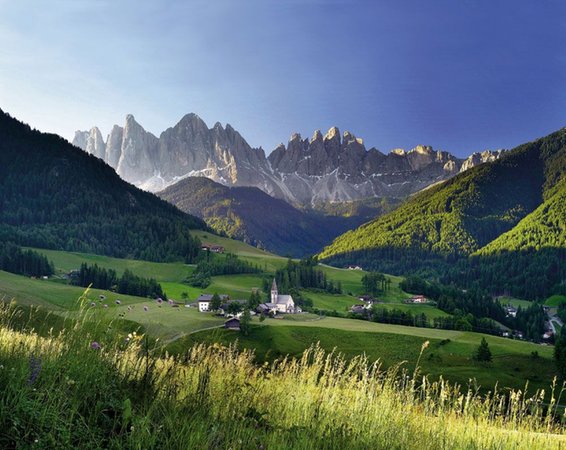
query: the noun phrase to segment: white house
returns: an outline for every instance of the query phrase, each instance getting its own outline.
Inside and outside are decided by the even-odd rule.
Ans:
[[[263,304],[271,311],[276,311],[276,312],[293,314],[303,311],[297,305],[296,307],[293,299],[291,295],[282,295],[278,294],[278,290],[277,285],[274,278],[272,285],[271,292],[271,302]]]
[[[206,312],[211,310],[210,305],[212,301],[213,295],[211,294],[202,294],[197,298],[199,312]],[[221,295],[219,296],[222,301],[226,301],[229,297],[226,295]]]

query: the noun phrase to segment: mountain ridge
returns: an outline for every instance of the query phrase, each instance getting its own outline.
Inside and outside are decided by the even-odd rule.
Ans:
[[[496,161],[473,168],[410,198],[397,209],[340,236],[320,253],[319,258],[338,265],[357,263],[370,268],[398,273],[417,272],[436,272],[437,276],[444,272],[445,281],[469,287],[479,282],[497,292],[514,290],[515,295],[540,298],[554,290],[561,292],[566,287],[558,287],[566,275],[566,211],[564,207],[566,196],[566,128],[549,135],[517,147]],[[528,284],[534,279],[541,281],[536,289]]]
[[[184,213],[151,193],[140,190],[120,178],[113,169],[100,159],[79,150],[59,136],[37,131],[0,110],[0,240],[27,246],[86,252],[154,261],[181,260],[191,261],[201,251],[198,239],[190,233],[189,229],[208,229],[202,220]],[[96,132],[89,136],[94,150],[98,138]]]
[[[385,155],[374,147],[366,150],[362,139],[347,131],[341,134],[337,127],[333,127],[324,135],[318,129],[310,139],[303,139],[299,133],[293,133],[286,146],[281,144],[267,156],[262,148],[253,148],[229,123],[224,127],[218,122],[211,128],[196,114],[188,113],[176,124],[162,132],[158,138],[147,132],[137,123],[132,115],[127,115],[125,127],[115,125],[105,141],[101,137],[100,129],[94,127],[89,131],[76,131],[73,144],[102,159],[114,168],[121,177],[142,189],[157,192],[189,176],[204,176],[227,186],[248,186],[257,187],[268,194],[300,207],[311,207],[326,203],[357,200],[374,197],[405,197],[430,185],[449,178],[459,172],[500,157],[503,150],[477,152],[464,159],[456,157],[447,152],[434,150],[429,146],[419,145],[409,151],[396,149]]]
[[[339,214],[329,215],[296,208],[283,200],[272,197],[255,187],[226,186],[204,177],[188,177],[156,194],[184,211],[202,218],[214,231],[281,255],[300,257],[316,253],[337,236],[347,230],[357,226],[366,221],[370,212],[375,215],[391,207],[387,204],[372,205],[365,211],[357,211],[356,215],[348,217]]]

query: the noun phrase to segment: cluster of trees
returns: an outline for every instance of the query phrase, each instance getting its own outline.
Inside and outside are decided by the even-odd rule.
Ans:
[[[289,259],[285,267],[276,271],[275,277],[280,293],[290,293],[294,298],[299,289],[317,289],[334,294],[338,294],[342,293],[342,286],[340,280],[336,283],[329,279],[323,271],[317,268],[318,262],[316,257],[303,258],[298,262]],[[271,287],[271,279],[265,278],[263,282],[263,288],[264,292],[269,292]],[[294,293],[290,292],[295,289]]]
[[[436,317],[431,320],[423,313],[417,314],[413,314],[409,311],[405,311],[398,309],[388,309],[375,303],[366,316],[374,322],[413,326],[418,327],[480,332],[488,334],[501,335],[501,329],[494,321],[487,318],[477,318],[470,314],[465,314],[461,312],[457,312],[455,316],[443,317]]]
[[[12,241],[18,245],[85,252],[156,261],[180,261],[193,262],[200,252],[200,242],[189,230],[207,228],[202,220],[188,215],[150,193],[142,191],[120,179],[113,169],[99,159],[80,150],[58,136],[40,133],[0,112],[0,242]]]
[[[184,281],[193,286],[205,288],[210,285],[212,276],[224,275],[245,274],[260,273],[261,269],[256,265],[250,263],[239,258],[235,255],[229,253],[223,256],[214,256],[209,252],[205,252],[206,256],[200,258],[194,272]]]
[[[383,293],[390,288],[391,280],[382,273],[374,272],[369,272],[363,276],[361,281],[364,288],[365,293],[372,295],[377,295]]]
[[[46,256],[38,253],[32,250],[24,250],[18,246],[12,243],[4,243],[0,242],[0,270],[28,276],[51,276],[54,272],[54,268],[53,263],[48,260]]]
[[[72,274],[71,283],[77,285],[85,287],[92,285],[95,288],[115,291],[122,294],[132,295],[142,297],[162,298],[167,299],[166,295],[163,291],[160,284],[153,278],[148,279],[134,275],[128,268],[120,278],[113,269],[107,269],[100,267],[96,264],[90,265],[83,263],[78,272]]]
[[[477,288],[466,290],[461,289],[454,286],[447,286],[437,282],[429,281],[417,276],[409,276],[400,283],[400,287],[405,291],[411,293],[424,295],[437,303],[438,308],[450,314],[454,314],[458,312],[471,315],[477,318],[483,318],[487,317],[501,322],[505,321],[505,311],[499,302],[493,300],[493,297],[486,292]]]

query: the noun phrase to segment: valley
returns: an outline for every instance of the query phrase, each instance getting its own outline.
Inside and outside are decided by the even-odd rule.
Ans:
[[[239,348],[253,350],[258,362],[271,362],[286,355],[298,357],[315,342],[328,352],[336,351],[349,358],[363,353],[371,361],[378,360],[384,369],[399,365],[413,369],[424,341],[431,342],[420,361],[421,370],[433,378],[441,377],[467,387],[471,378],[483,389],[491,389],[497,382],[500,386],[521,389],[528,382],[532,390],[548,388],[555,373],[552,358],[552,347],[475,333],[379,323],[344,317],[328,317],[323,311],[336,311],[347,317],[350,306],[359,303],[358,297],[363,291],[361,280],[366,272],[320,266],[330,279],[342,282],[344,294],[331,294],[302,290],[301,295],[312,300],[314,309],[322,310],[320,314],[305,313],[261,320],[254,316],[250,334],[246,336],[223,328],[226,319],[210,312],[202,313],[194,306],[185,308],[184,303],[192,303],[202,293],[228,294],[233,299],[247,299],[253,288],[260,288],[264,276],[271,276],[275,270],[285,266],[286,259],[257,249],[240,242],[198,231],[203,241],[214,243],[263,268],[263,274],[213,276],[209,287],[202,289],[187,285],[183,280],[195,269],[194,265],[179,263],[159,263],[115,258],[97,255],[37,249],[33,250],[47,256],[55,265],[55,274],[49,281],[0,272],[0,293],[5,301],[13,299],[22,306],[41,308],[63,318],[72,319],[79,313],[84,288],[67,285],[63,276],[86,262],[121,273],[128,269],[138,276],[156,278],[170,299],[180,303],[179,307],[158,304],[155,300],[91,288],[82,303],[90,320],[107,322],[112,321],[125,322],[118,327],[145,333],[162,344],[157,345],[173,354],[182,354],[197,343],[237,344]],[[400,277],[389,277],[392,287],[379,297],[385,309],[400,309],[432,318],[449,316],[434,306],[402,303],[411,295],[400,290]],[[487,337],[493,353],[493,364],[485,365],[474,362],[471,357],[483,336]],[[183,293],[188,294],[188,299],[182,300]]]

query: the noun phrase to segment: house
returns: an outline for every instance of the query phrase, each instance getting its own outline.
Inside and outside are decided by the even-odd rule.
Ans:
[[[201,294],[197,299],[198,306],[199,310],[199,312],[206,312],[211,310],[210,305],[212,301],[213,295],[211,294]],[[222,302],[226,302],[229,298],[229,296],[227,295],[219,295],[220,298]]]
[[[509,305],[505,307],[506,317],[516,317],[517,311],[518,310],[514,307]]]
[[[294,301],[291,295],[279,295],[277,285],[274,278],[272,285],[271,292],[271,301],[263,304],[270,312],[283,313],[287,313],[291,314],[298,313],[302,312],[301,308],[295,305]]]
[[[348,270],[361,270],[359,271],[363,270],[362,267],[355,265],[350,265],[346,268],[348,268]]]
[[[233,317],[235,318],[231,318],[225,321],[224,326],[224,328],[232,330],[240,331],[240,319]]]
[[[428,299],[423,295],[415,295],[409,300],[413,303],[427,303],[428,301]]]
[[[353,305],[350,309],[351,312],[355,314],[365,314],[366,312],[366,305],[355,304],[357,305]]]
[[[208,244],[203,244],[200,248],[204,251],[210,251],[216,253],[224,253],[224,249],[225,250],[223,246]]]

